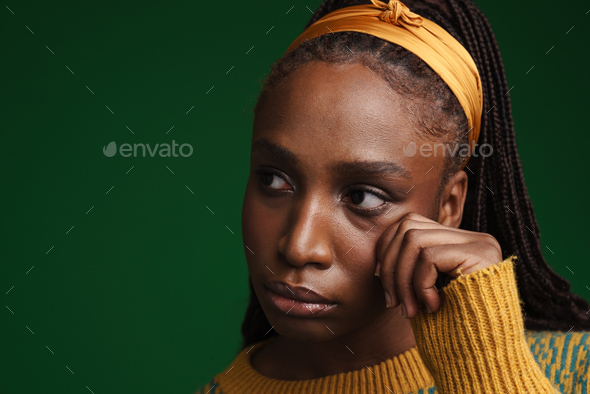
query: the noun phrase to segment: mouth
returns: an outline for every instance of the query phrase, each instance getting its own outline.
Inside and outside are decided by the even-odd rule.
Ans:
[[[334,309],[338,304],[334,301],[329,299],[305,287],[288,285],[286,282],[272,281],[264,284],[265,291],[270,301],[278,310],[287,315],[297,317],[309,317],[322,316]]]

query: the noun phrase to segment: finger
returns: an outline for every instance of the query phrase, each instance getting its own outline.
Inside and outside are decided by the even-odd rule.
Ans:
[[[472,242],[473,238],[489,235],[482,233],[475,233],[471,231],[445,226],[433,221],[420,216],[405,215],[406,219],[402,220],[395,226],[396,232],[387,246],[381,250],[378,260],[378,265],[376,273],[377,276],[387,276],[393,278],[392,273],[395,269],[395,264],[397,264],[399,252],[406,232],[412,229],[442,229],[447,230],[458,239],[466,238],[461,242]],[[397,306],[397,295],[389,293],[393,301],[394,306]],[[390,289],[393,285],[389,286],[386,281],[382,278],[384,289]],[[383,262],[387,262],[388,265],[385,270],[385,274],[381,273]],[[409,216],[415,218],[410,220]]]
[[[454,277],[461,275],[458,271],[462,271],[475,266],[479,263],[479,257],[477,254],[481,249],[481,242],[471,242],[473,243],[441,244],[437,244],[423,247],[418,254],[413,275],[414,290],[418,299],[423,302],[430,310],[433,313],[439,310],[441,306],[442,300],[435,285],[438,272],[444,272]],[[418,305],[412,305],[411,308],[407,313],[407,318],[412,318],[418,313]]]
[[[436,229],[445,228],[441,224],[426,222],[408,219],[400,223],[394,236],[385,250],[383,256],[381,256],[379,261],[383,262],[387,260],[397,261],[397,258],[405,235],[407,231],[414,229]]]
[[[421,288],[425,285],[423,283],[414,281],[414,273],[418,262],[418,258],[423,248],[434,245],[438,245],[444,242],[450,235],[451,231],[440,227],[434,228],[412,228],[406,231],[402,237],[402,242],[397,253],[396,264],[396,271],[393,279],[396,296],[402,306],[402,311],[406,317],[410,319],[415,316],[418,310],[418,299],[415,293],[415,288]],[[433,286],[439,276],[436,270],[428,269],[424,271],[429,287]]]
[[[392,225],[386,229],[377,242],[376,249],[377,260],[376,275],[379,276],[380,265],[385,259],[385,255],[387,250],[390,246],[392,242],[398,231],[399,226],[405,221],[413,221],[426,222],[435,224],[435,222],[420,215],[412,212],[408,212]],[[408,223],[404,224],[407,225]]]
[[[468,242],[472,242],[475,238],[483,236],[486,237],[490,234],[481,233],[477,233],[470,231],[442,225],[439,223],[420,216],[406,215],[406,219],[401,220],[394,235],[394,236],[385,250],[379,257],[381,262],[385,260],[386,256],[395,260],[397,260],[397,254],[398,254],[406,232],[411,229],[442,229],[450,231],[457,239],[466,238]]]
[[[377,256],[380,256],[390,243],[394,237],[400,224],[406,220],[413,220],[417,221],[426,222],[437,223],[431,220],[413,212],[407,212],[401,217],[396,221],[391,224],[382,234],[377,242],[376,246],[376,250]]]
[[[437,281],[438,273],[435,266],[420,267],[421,271],[420,282],[416,282],[415,275],[420,254],[424,248],[449,243],[449,240],[460,242],[460,238],[451,230],[440,226],[436,229],[412,228],[405,232],[396,262],[396,271],[394,275],[394,288],[396,292],[396,296],[402,305],[402,311],[406,312],[405,316],[409,318],[414,317],[419,308],[417,291],[422,291],[421,295],[424,295],[424,289],[431,289],[428,296],[439,297],[433,287]]]
[[[377,242],[375,250],[376,252],[376,259],[377,263],[376,265],[375,276],[380,276],[380,272],[381,262],[384,256],[384,252],[391,241],[395,235],[399,222],[399,221],[391,225],[382,233]]]
[[[396,307],[400,304],[394,285],[394,280],[399,251],[406,232],[412,229],[444,229],[452,232],[458,236],[466,237],[470,239],[474,237],[474,233],[470,231],[444,226],[439,223],[413,212],[409,212],[402,217],[399,221],[386,230],[378,243],[378,252],[376,275],[381,276],[382,286],[385,292],[386,304],[389,307]]]
[[[445,245],[435,245],[422,248],[419,253],[417,258],[416,265],[413,275],[414,289],[417,299],[425,304],[428,312],[433,313],[439,310],[442,300],[438,290],[436,284],[440,269],[437,265],[438,259],[437,254],[440,250],[440,246],[447,246]],[[415,317],[414,310],[412,310],[412,315],[408,314],[408,318]],[[415,312],[417,315],[418,307]]]
[[[412,228],[423,228],[438,229],[443,226],[433,221],[423,221],[420,215],[407,214],[396,226],[392,226],[397,229],[393,238],[389,243],[384,251],[381,251],[379,258],[379,273],[385,293],[387,307],[397,307],[399,303],[394,286],[394,279],[397,261],[397,256],[405,233]],[[421,220],[408,219],[411,217]]]

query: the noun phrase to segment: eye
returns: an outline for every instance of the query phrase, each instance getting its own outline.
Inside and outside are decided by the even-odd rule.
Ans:
[[[370,211],[378,208],[386,203],[388,199],[380,193],[370,188],[364,187],[357,187],[349,192],[349,200],[358,207]]]
[[[343,200],[348,200],[352,203],[354,208],[364,214],[377,215],[385,208],[388,202],[392,201],[392,198],[376,189],[360,185],[349,190]],[[268,168],[259,168],[254,171],[258,176],[263,187],[269,191],[288,191],[292,190],[287,177],[278,171]]]
[[[259,175],[261,181],[267,188],[275,190],[286,190],[284,186],[289,186],[289,183],[280,175],[276,172],[264,169],[255,169],[255,174]]]

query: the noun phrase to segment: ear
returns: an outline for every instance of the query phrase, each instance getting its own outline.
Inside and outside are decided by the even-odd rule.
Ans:
[[[460,170],[450,179],[444,189],[440,198],[440,204],[438,208],[438,222],[446,226],[457,228],[459,227],[462,219],[464,204],[466,198],[468,182],[468,175],[462,170]]]

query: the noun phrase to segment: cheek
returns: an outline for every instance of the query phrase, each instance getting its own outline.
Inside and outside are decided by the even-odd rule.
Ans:
[[[343,263],[343,268],[342,273],[346,278],[347,287],[344,291],[343,295],[347,298],[347,301],[352,308],[363,314],[371,313],[371,310],[381,309],[385,305],[383,289],[381,285],[381,279],[374,275],[376,267],[375,247],[376,239],[374,240],[365,240],[361,246],[360,242],[345,256],[347,257]]]

